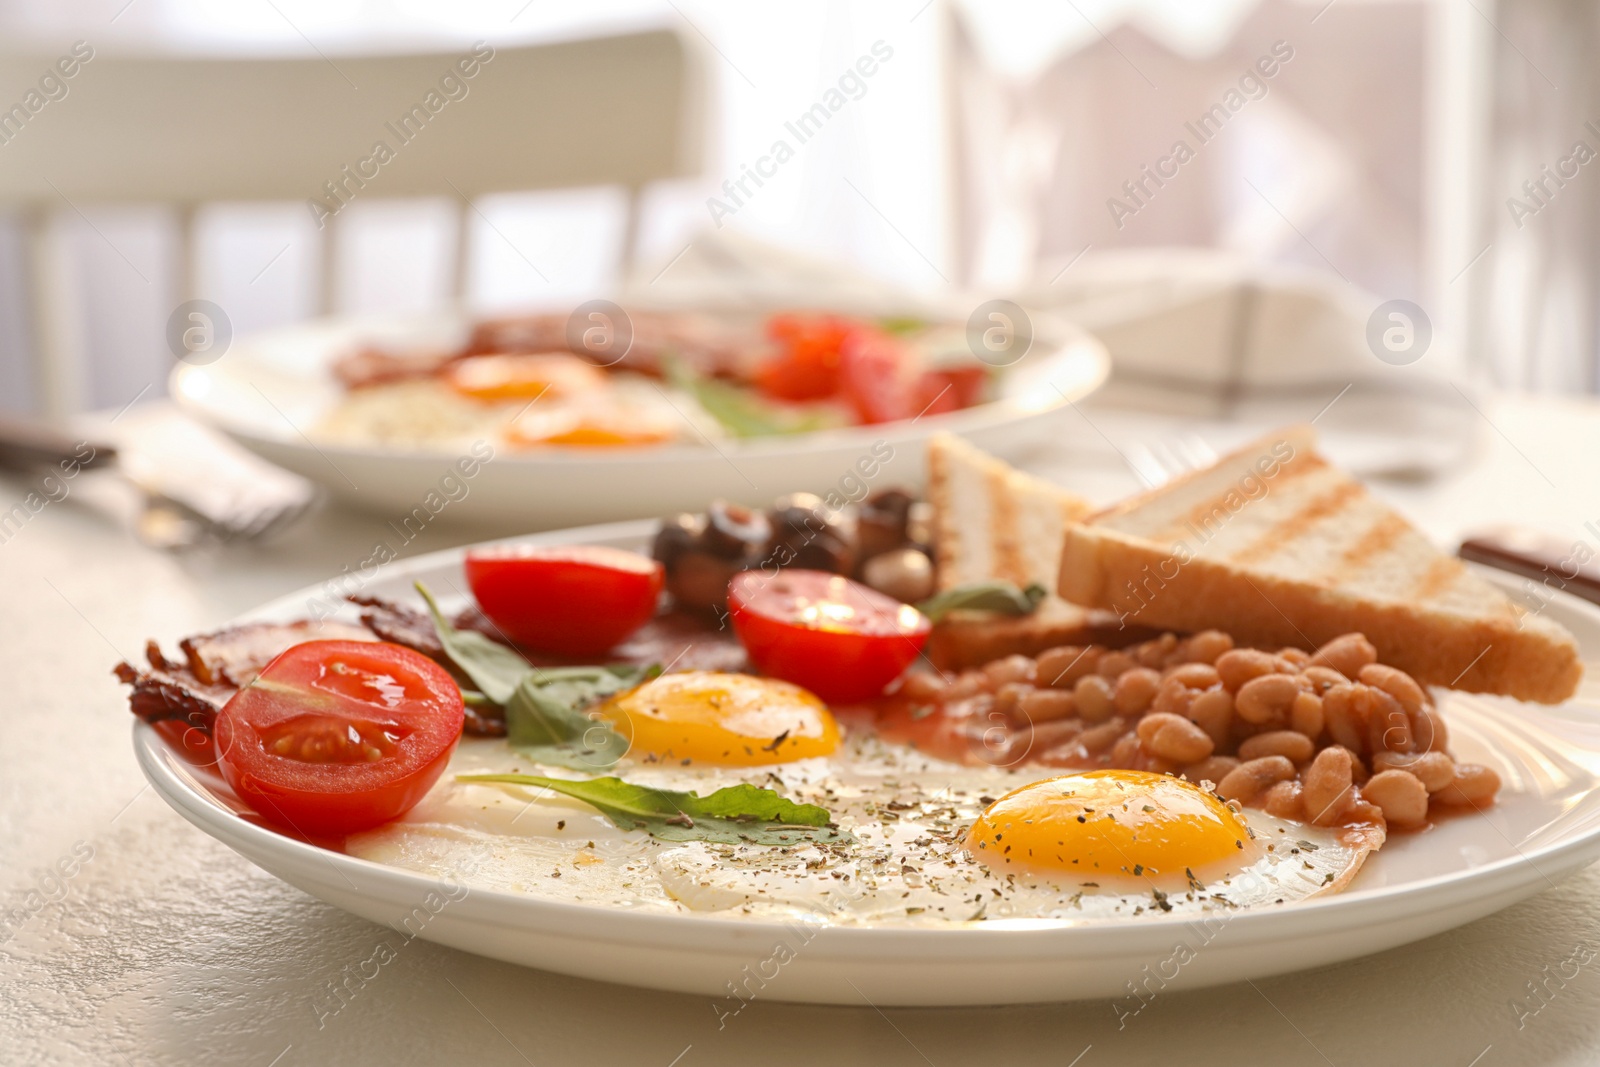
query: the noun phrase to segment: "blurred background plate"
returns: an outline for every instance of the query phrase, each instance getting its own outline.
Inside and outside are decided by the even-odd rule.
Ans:
[[[1050,441],[1074,404],[1096,391],[1108,377],[1109,360],[1102,344],[1066,321],[1035,316],[1033,345],[1024,358],[997,376],[998,399],[960,411],[881,424],[767,438],[639,448],[554,448],[517,452],[497,445],[494,458],[451,494],[441,491],[440,480],[453,477],[460,455],[450,450],[414,450],[328,443],[309,435],[343,391],[327,370],[336,357],[365,341],[413,348],[460,343],[470,323],[463,315],[444,315],[413,319],[328,318],[271,331],[237,341],[225,358],[207,365],[177,364],[168,387],[183,408],[267,460],[311,479],[351,505],[402,521],[433,491],[453,500],[436,515],[457,522],[540,529],[701,509],[716,497],[763,505],[779,493],[851,491],[861,476],[857,461],[876,458],[884,484],[919,484],[924,476],[924,440],[940,430],[959,433],[986,450],[1013,460]]]

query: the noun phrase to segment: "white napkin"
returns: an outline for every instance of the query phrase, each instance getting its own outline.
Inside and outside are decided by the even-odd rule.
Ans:
[[[1022,305],[1068,318],[1097,336],[1111,353],[1114,377],[1097,402],[1193,419],[1225,420],[1252,427],[1315,420],[1328,454],[1346,467],[1367,474],[1413,477],[1431,475],[1463,460],[1481,423],[1474,389],[1458,381],[1460,358],[1447,340],[1434,335],[1415,361],[1398,365],[1382,359],[1369,342],[1369,320],[1391,321],[1378,309],[1386,302],[1325,271],[1254,263],[1237,256],[1202,249],[1158,248],[1091,254],[1017,298]]]

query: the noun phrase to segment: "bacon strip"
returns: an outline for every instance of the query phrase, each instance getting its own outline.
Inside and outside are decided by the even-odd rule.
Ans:
[[[429,378],[438,373],[454,356],[450,353],[399,354],[369,347],[350,352],[335,360],[330,370],[345,388],[350,390],[414,379]]]
[[[267,664],[288,648],[311,640],[339,640],[372,641],[375,635],[364,627],[341,622],[301,620],[289,623],[250,623],[183,639],[180,643],[192,674],[206,685],[224,685],[238,688],[249,684]]]
[[[210,733],[216,714],[237,689],[230,685],[209,685],[199,679],[186,665],[167,660],[156,642],[150,640],[146,647],[149,670],[137,668],[125,662],[118,663],[113,671],[121,681],[133,687],[129,697],[130,708],[135,715],[151,724],[174,719],[183,721],[205,733]]]
[[[709,315],[631,310],[626,325],[613,324],[613,328],[628,331],[629,340],[623,357],[613,363],[606,357],[596,362],[613,370],[625,370],[662,377],[666,358],[678,358],[702,375],[731,378],[740,378],[744,363],[752,361],[766,342],[758,330],[738,327]],[[587,358],[595,355],[576,346],[569,315],[537,314],[483,320],[476,324],[461,357],[483,354],[570,351]]]
[[[352,603],[362,608],[360,615],[361,623],[381,640],[409,648],[433,659],[448,669],[450,665],[430,619],[422,612],[391,601],[372,596],[353,595],[346,598]]]
[[[132,687],[129,697],[130,711],[151,724],[177,718],[209,735],[218,711],[240,688],[253,680],[264,666],[284,650],[309,640],[390,640],[402,636],[418,637],[420,632],[407,634],[384,625],[359,627],[346,623],[305,620],[289,623],[250,623],[184,639],[180,644],[186,660],[169,660],[154,640],[147,644],[148,669],[121,662],[113,669],[118,679]],[[490,709],[466,708],[464,732],[478,736],[505,736],[505,723]],[[430,623],[419,613],[379,601],[390,616],[410,615],[420,619],[441,660],[444,656]],[[415,648],[407,639],[392,642]],[[415,649],[430,654],[426,648]]]

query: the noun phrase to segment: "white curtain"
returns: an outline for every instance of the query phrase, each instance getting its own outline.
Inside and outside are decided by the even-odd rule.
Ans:
[[[977,2],[962,7],[953,57],[960,141],[964,268],[975,285],[1004,287],[1066,265],[1083,251],[1171,245],[1212,247],[1262,260],[1300,264],[1335,273],[1387,298],[1425,298],[1424,211],[1430,3],[1401,2],[1323,5],[1271,0],[1210,8],[1210,20],[1156,21],[1145,5],[1107,5],[1103,18],[1079,17],[1080,33],[1060,39],[1060,54],[1023,64],[987,24],[992,19]]]
[[[1513,387],[1560,392],[1600,391],[1600,151],[1600,72],[1594,59],[1600,46],[1600,7],[1591,0],[1505,0],[1498,7],[1494,58],[1495,82],[1485,209],[1490,232],[1485,271],[1477,277],[1475,340],[1496,381]]]

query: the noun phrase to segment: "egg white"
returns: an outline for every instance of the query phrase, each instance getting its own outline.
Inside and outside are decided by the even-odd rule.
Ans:
[[[1253,835],[1237,862],[1204,882],[1157,893],[1146,880],[1128,877],[996,873],[967,854],[965,832],[989,803],[1012,789],[1059,771],[974,768],[940,761],[860,732],[850,732],[835,755],[768,767],[724,768],[627,760],[609,772],[641,785],[706,793],[740,781],[765,786],[798,801],[820,804],[857,837],[856,843],[791,848],[657,840],[642,832],[622,832],[586,804],[542,790],[454,781],[455,774],[517,771],[557,777],[582,777],[573,771],[531,763],[497,741],[463,739],[447,774],[407,817],[347,840],[349,853],[469,886],[638,910],[745,916],[782,921],[931,925],[979,921],[1080,920],[1204,914],[1284,904],[1339,890],[1352,879],[1382,836],[1306,826],[1247,809],[1242,815]]]
[[[423,378],[368,386],[347,392],[317,425],[313,436],[335,443],[408,447],[439,446],[465,447],[474,440],[485,439],[512,445],[506,435],[513,418],[528,410],[527,400],[482,401],[463,396],[439,378]],[[609,375],[604,393],[580,396],[541,396],[538,411],[546,416],[601,408],[622,424],[670,426],[677,430],[682,441],[727,437],[726,430],[691,394],[634,374]]]

